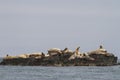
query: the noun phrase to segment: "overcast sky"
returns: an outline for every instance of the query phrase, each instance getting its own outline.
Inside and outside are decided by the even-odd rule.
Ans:
[[[63,49],[67,47],[72,50],[75,50],[76,47],[80,46],[82,52],[86,52],[97,49],[101,43],[105,46],[103,47],[109,50],[107,51],[113,53],[120,58],[120,27],[120,0],[0,0],[0,56],[5,56],[6,54],[13,55],[36,52],[47,52],[47,49],[56,47],[57,48]]]

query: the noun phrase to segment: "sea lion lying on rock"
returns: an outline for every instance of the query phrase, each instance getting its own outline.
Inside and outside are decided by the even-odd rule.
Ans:
[[[62,52],[63,53],[73,53],[73,51],[68,49],[69,48],[65,48]]]
[[[8,56],[4,57],[4,59],[8,59],[21,58],[28,58],[29,56],[29,54],[23,54],[16,56],[12,56],[6,55]]]
[[[51,56],[57,55],[62,53],[62,50],[58,48],[53,48],[48,50],[48,54]]]
[[[66,55],[70,54],[68,55],[73,55],[74,52],[73,51],[68,49],[69,48],[64,48],[66,49],[62,50],[62,54]]]
[[[106,48],[105,50],[101,44],[99,48],[99,49],[89,52],[88,53],[89,55],[94,54],[98,54],[108,55],[110,54],[108,54]]]
[[[94,58],[90,57],[87,53],[83,53],[79,52],[79,48],[81,47],[78,47],[75,51],[73,55],[69,58],[69,60],[78,59],[85,59],[90,60],[94,60]]]
[[[79,52],[79,48],[81,47],[77,47],[75,51],[73,52],[74,54],[70,56],[69,60],[75,59],[76,58],[81,57],[81,53]]]
[[[7,56],[2,59],[12,59],[17,57],[14,56]]]
[[[23,54],[16,56],[11,56],[7,55],[4,59],[8,59],[21,58],[41,58],[45,56],[44,53],[42,53],[38,52],[40,53],[35,53],[27,54]]]
[[[45,57],[45,54],[42,52],[43,53],[39,52],[37,53],[33,53],[29,55],[29,58],[40,58]]]
[[[28,58],[29,56],[29,54],[23,54],[16,56],[16,58]]]
[[[70,57],[69,60],[78,59],[85,59],[89,60],[93,60],[95,59],[89,56],[89,55],[85,53],[80,53],[82,54],[75,55],[75,54]]]
[[[104,46],[100,45],[99,50],[98,48],[99,51],[107,53],[107,50],[102,47]]]

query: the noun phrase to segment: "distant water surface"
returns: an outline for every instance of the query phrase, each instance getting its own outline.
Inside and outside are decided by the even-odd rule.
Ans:
[[[4,59],[0,57],[0,62]]]
[[[34,66],[0,66],[0,80],[120,80],[120,66],[116,66],[102,67],[86,66],[87,67],[83,66],[67,67],[50,67]]]

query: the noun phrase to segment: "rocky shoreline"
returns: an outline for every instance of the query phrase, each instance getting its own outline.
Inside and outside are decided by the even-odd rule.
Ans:
[[[108,50],[104,49],[101,45],[98,50],[97,48],[96,50],[85,53],[81,53],[79,50],[80,47],[76,48],[76,50],[74,51],[70,50],[67,48],[66,48],[63,50],[56,48],[49,49],[47,54],[41,53],[42,52],[38,53],[24,54],[23,55],[13,56],[6,55],[6,57],[4,57],[2,63],[1,61],[0,65],[12,65],[29,66],[110,66],[117,65],[117,62],[118,58],[113,54],[106,51]]]

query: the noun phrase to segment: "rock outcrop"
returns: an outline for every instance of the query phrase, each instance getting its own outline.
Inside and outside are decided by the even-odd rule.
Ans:
[[[25,65],[30,66],[109,66],[116,65],[117,63],[117,58],[114,54],[110,53],[109,54],[105,48],[104,50],[102,46],[100,46],[100,48],[96,50],[90,52],[84,53],[79,52],[79,48],[81,47],[76,48],[76,50],[74,51],[70,50],[67,48],[66,48],[63,50],[62,50],[58,48],[53,48],[48,50],[48,54],[40,53],[25,54],[17,56],[11,56],[7,55],[0,64],[1,65],[20,65],[27,66]]]

